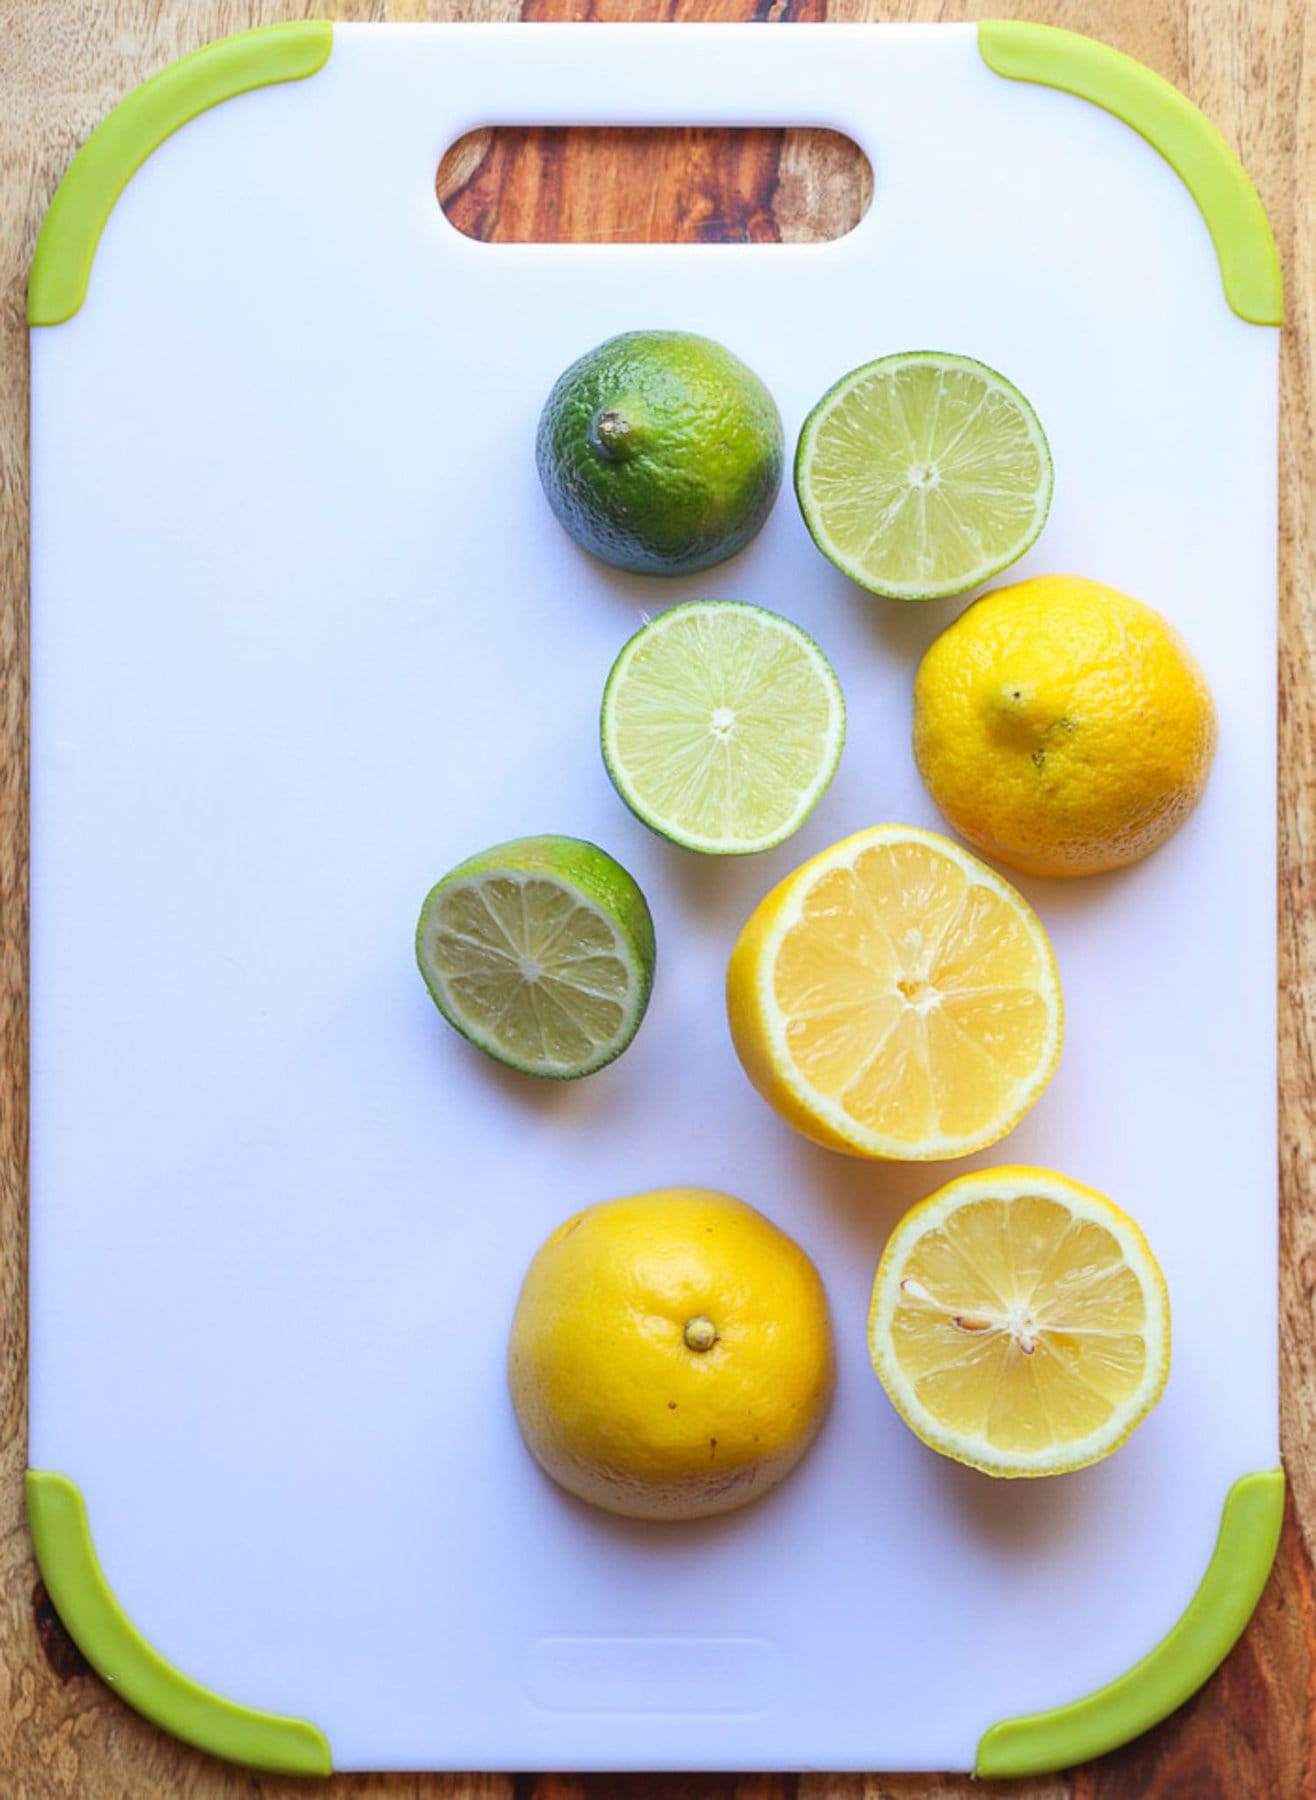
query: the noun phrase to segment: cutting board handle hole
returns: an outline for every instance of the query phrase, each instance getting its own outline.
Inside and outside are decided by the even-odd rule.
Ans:
[[[817,128],[613,127],[495,126],[466,133],[446,150],[435,177],[438,202],[449,222],[465,236],[485,243],[820,243],[843,237],[858,225],[872,201],[873,171],[865,152],[845,134]]]

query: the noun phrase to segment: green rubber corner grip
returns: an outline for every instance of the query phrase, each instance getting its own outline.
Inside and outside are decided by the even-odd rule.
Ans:
[[[1279,257],[1267,216],[1246,172],[1216,127],[1174,86],[1135,59],[1085,35],[1029,22],[988,20],[978,24],[978,46],[983,59],[998,75],[1061,89],[1107,110],[1142,136],[1173,167],[1192,194],[1214,242],[1228,304],[1239,317],[1252,324],[1280,325],[1283,317],[1283,286]]]
[[[1201,1582],[1177,1623],[1143,1659],[1114,1681],[1079,1700],[1057,1708],[1000,1722],[988,1729],[978,1745],[975,1774],[984,1778],[1009,1778],[1049,1773],[1081,1763],[1121,1746],[1164,1719],[1202,1686],[1238,1640],[1261,1595],[1278,1547],[1284,1500],[1284,1474],[1277,1469],[1242,1476],[1227,1492],[1216,1546]]]
[[[296,21],[260,28],[216,41],[166,67],[129,94],[96,128],[71,162],[46,212],[34,254],[29,284],[27,319],[31,326],[54,326],[76,315],[85,298],[97,245],[113,207],[136,171],[171,134],[209,108],[253,88],[307,78],[324,66],[332,47],[333,26],[329,21]]]
[[[257,1711],[219,1697],[177,1671],[142,1637],[119,1605],[98,1561],[81,1492],[70,1479],[55,1473],[30,1471],[27,1476],[28,1516],[38,1567],[55,1609],[80,1650],[108,1686],[145,1717],[183,1741],[210,1754],[262,1770],[286,1774],[327,1775],[332,1772],[331,1750],[323,1734],[308,1722]]]

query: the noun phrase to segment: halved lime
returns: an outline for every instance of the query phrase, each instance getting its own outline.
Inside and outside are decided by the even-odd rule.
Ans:
[[[874,593],[895,598],[928,599],[963,593],[1013,563],[1033,544],[1047,520],[1054,475],[1047,441],[1030,403],[1006,378],[971,358],[939,352],[910,352],[878,359],[844,376],[812,410],[801,432],[795,463],[796,492],[806,524],[820,550],[850,578]]]
[[[544,406],[537,431],[536,458],[545,496],[562,526],[582,547],[611,565],[638,573],[665,576],[689,574],[718,564],[742,550],[762,527],[778,495],[783,465],[783,431],[777,405],[759,377],[723,345],[696,334],[673,330],[643,330],[614,336],[579,359],[559,376]]]
[[[648,906],[635,880],[605,851],[580,839],[542,835],[500,844],[467,860],[445,875],[426,897],[417,929],[416,950],[420,970],[440,1012],[465,1038],[494,1059],[521,1072],[551,1079],[570,1079],[590,1074],[614,1060],[633,1039],[648,1003],[655,962],[654,930]]]
[[[646,825],[684,848],[708,854],[745,854],[769,849],[797,830],[832,780],[844,742],[845,708],[838,680],[818,645],[792,621],[749,604],[703,600],[675,607],[650,621],[624,646],[612,669],[603,695],[601,732],[604,761],[622,799]]]

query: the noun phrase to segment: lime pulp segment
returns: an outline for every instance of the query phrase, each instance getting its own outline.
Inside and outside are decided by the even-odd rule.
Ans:
[[[1049,448],[1036,414],[1023,395],[1001,375],[972,359],[934,351],[889,356],[855,370],[837,383],[812,411],[800,435],[795,472],[797,498],[816,545],[845,573],[872,592],[895,598],[936,598],[964,592],[1016,561],[1037,539],[1049,510],[1054,477]]]
[[[633,1038],[647,1005],[654,964],[653,926],[637,885],[605,852],[577,840],[540,838],[498,847],[455,868],[429,894],[422,910],[416,941],[418,962],[433,999],[447,1020],[467,1039],[496,1060],[521,1072],[566,1080],[591,1073],[615,1059]]]
[[[683,847],[709,854],[746,854],[777,845],[799,827],[832,781],[846,731],[844,703],[838,680],[819,647],[793,622],[751,605],[703,600],[675,607],[646,624],[623,648],[610,674],[603,700],[601,727],[603,753],[610,776],[627,805],[652,829]]]

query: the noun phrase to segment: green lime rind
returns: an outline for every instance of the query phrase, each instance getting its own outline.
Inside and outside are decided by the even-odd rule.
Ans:
[[[418,966],[437,1009],[461,1036],[494,1060],[521,1073],[552,1080],[573,1080],[597,1072],[620,1056],[634,1038],[647,1008],[654,976],[657,945],[651,913],[639,885],[606,851],[587,841],[566,836],[546,835],[512,840],[480,852],[454,867],[431,889],[422,906],[415,939]],[[575,929],[549,931],[547,959],[533,1012],[537,1019],[541,1005],[556,1022],[558,1054],[534,1053],[506,1022],[508,1010],[488,988],[490,969],[503,982],[502,998],[515,986],[522,995],[526,984],[504,967],[523,946],[507,938],[486,958],[487,942],[474,945],[482,964],[463,977],[442,966],[457,944],[472,945],[472,939],[458,930],[499,886],[519,888],[522,906],[510,919],[511,934],[532,929],[523,897],[532,891],[539,901],[560,896],[559,912]],[[604,996],[583,982],[582,970],[594,980],[603,969],[609,990]],[[594,1033],[573,1012],[573,1006],[593,1015]],[[600,1003],[613,1022],[607,1030],[598,1030]],[[511,1010],[513,1020],[526,1018],[519,997]],[[617,970],[624,972],[624,984],[616,985]]]
[[[886,598],[916,600],[941,599],[969,591],[1018,561],[1034,545],[1047,520],[1054,487],[1054,467],[1048,440],[1034,409],[1019,389],[995,369],[972,358],[947,352],[913,351],[881,357],[847,373],[829,388],[807,416],[798,440],[794,465],[794,484],[800,511],[818,549],[843,573],[870,592]],[[1033,516],[1015,538],[944,579],[932,582],[892,580],[840,548],[821,517],[821,509],[810,489],[810,476],[820,430],[841,399],[877,370],[929,363],[948,371],[973,371],[996,393],[1007,398],[1016,409],[1037,456],[1041,480],[1035,489]]]
[[[846,714],[843,690],[832,666],[814,639],[793,621],[750,603],[705,599],[672,607],[640,628],[621,649],[605,684],[600,713],[600,742],[605,767],[617,792],[632,813],[656,834],[682,848],[699,854],[724,856],[757,854],[779,845],[797,831],[817,805],[834,777],[845,744]],[[770,829],[754,831],[743,828],[715,836],[688,828],[673,812],[657,810],[634,772],[627,768],[618,743],[618,726],[624,703],[624,689],[639,650],[665,638],[676,623],[702,615],[709,620],[726,615],[761,622],[765,636],[785,640],[796,652],[796,668],[806,664],[828,711],[826,730],[814,765],[794,789],[793,803]],[[781,752],[781,737],[798,717],[798,707],[784,713],[772,751]],[[699,672],[707,672],[708,662],[702,657]]]
[[[556,381],[540,415],[535,456],[544,493],[559,523],[584,549],[612,566],[643,575],[682,576],[705,570],[739,553],[761,529],[777,498],[784,466],[784,435],[778,407],[761,379],[720,343],[698,335],[669,329],[620,333],[576,360]]]

